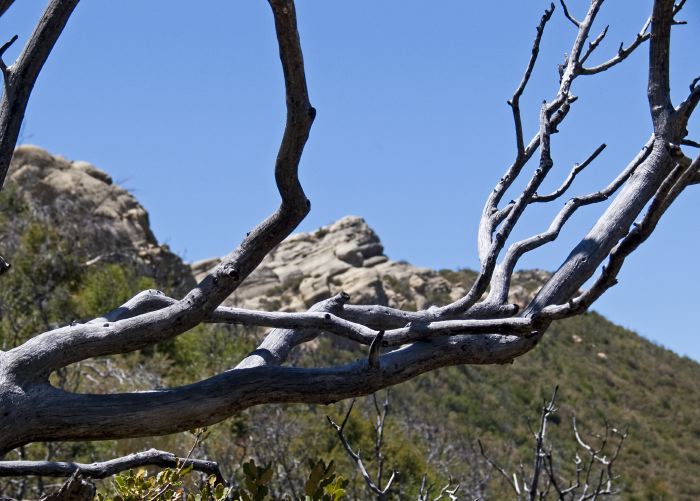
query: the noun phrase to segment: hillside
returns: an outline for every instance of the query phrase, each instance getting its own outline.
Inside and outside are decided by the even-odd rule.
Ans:
[[[386,436],[387,468],[399,469],[399,499],[414,498],[423,473],[440,483],[450,476],[462,482],[464,492],[482,492],[487,499],[504,499],[505,485],[477,453],[474,440],[482,439],[491,455],[505,465],[530,464],[532,442],[527,420],[536,421],[541,402],[559,385],[559,419],[552,422],[550,437],[564,471],[571,471],[575,448],[570,419],[576,413],[581,431],[588,436],[600,430],[604,418],[617,427],[629,426],[630,433],[617,467],[624,499],[697,499],[700,495],[700,365],[651,343],[593,313],[555,324],[537,349],[508,366],[454,367],[427,374],[391,390]],[[0,228],[3,234],[1,253],[13,264],[0,289],[0,346],[4,349],[47,327],[94,315],[120,303],[141,287],[158,286],[177,296],[218,261],[214,258],[188,266],[158,242],[149,227],[147,213],[134,197],[114,183],[107,174],[86,162],[72,162],[35,147],[18,148],[7,187],[0,196]],[[421,309],[462,295],[476,274],[469,270],[430,270],[391,260],[384,254],[380,239],[360,217],[348,217],[314,232],[294,235],[275,249],[227,303],[251,308],[300,310],[342,289],[351,294],[352,301]],[[299,470],[307,457],[336,458],[344,475],[352,479],[351,495],[360,500],[368,497],[324,417],[340,415],[346,404],[333,406],[289,406],[254,408],[211,428],[211,436],[194,454],[219,461],[228,475],[236,475],[242,460],[253,455],[259,463],[273,462],[276,467],[275,493],[299,487]],[[241,328],[205,326],[153,350],[81,364],[56,376],[55,382],[69,390],[92,392],[141,389],[187,383],[233,366],[254,344],[262,333]],[[192,440],[185,434],[170,437],[85,444],[34,445],[22,451],[23,457],[93,461],[153,446],[185,454]],[[322,365],[364,356],[363,349],[324,337],[296,353],[291,363]],[[350,438],[370,455],[372,405],[362,400],[349,429]],[[546,278],[546,271],[518,271],[510,299],[522,304]],[[14,484],[0,483],[8,495]]]

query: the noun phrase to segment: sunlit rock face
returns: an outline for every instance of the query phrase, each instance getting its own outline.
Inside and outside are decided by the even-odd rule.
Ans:
[[[195,284],[188,266],[165,245],[159,245],[150,227],[148,213],[132,194],[114,182],[108,174],[88,162],[68,160],[35,146],[24,145],[17,148],[12,160],[8,177],[8,189],[16,189],[33,217],[48,224],[62,234],[74,237],[77,251],[86,257],[86,266],[101,261],[135,264],[140,274],[153,277],[160,284],[166,284],[174,291],[183,293]],[[5,235],[4,246],[11,246],[13,235]]]
[[[260,266],[228,300],[226,304],[249,308],[292,311],[305,309],[321,300],[341,291],[348,292],[354,304],[378,304],[410,309],[423,309],[433,305],[442,305],[463,296],[476,274],[468,270],[456,271],[447,270],[437,271],[416,267],[405,262],[393,261],[385,255],[380,239],[361,217],[348,216],[330,225],[320,228],[314,232],[295,234],[283,242],[266,257]],[[510,299],[522,305],[533,293],[547,276],[545,272],[532,271],[516,273]],[[195,277],[199,278],[221,261],[215,258],[194,263],[192,267]]]
[[[348,292],[354,304],[382,304],[407,309],[421,309],[450,302],[464,295],[475,277],[473,271],[432,270],[389,259],[378,236],[361,217],[349,216],[313,232],[294,234],[272,251],[225,304],[250,308],[287,311],[304,310],[313,304],[340,291]],[[8,188],[14,185],[34,217],[48,223],[64,234],[73,235],[87,264],[103,261],[135,264],[141,274],[154,277],[161,284],[165,283],[177,294],[184,294],[209,270],[221,261],[217,258],[204,260],[188,266],[165,245],[159,244],[150,227],[148,213],[132,194],[114,182],[108,174],[88,162],[68,160],[35,146],[24,145],[17,148],[10,167]],[[510,294],[511,301],[523,305],[548,275],[544,271],[516,272]],[[5,237],[5,247],[12,246],[12,234]]]

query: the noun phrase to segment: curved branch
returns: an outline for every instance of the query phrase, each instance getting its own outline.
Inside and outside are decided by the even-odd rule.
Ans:
[[[641,45],[646,41],[650,39],[651,35],[643,31],[638,33],[633,42],[626,48],[621,44],[616,55],[610,59],[596,66],[587,68],[582,66],[580,69],[580,75],[593,75],[607,70],[623,61],[628,57]],[[582,60],[581,65],[586,61],[588,57],[595,49],[598,44],[602,41],[602,36],[600,40],[596,39],[591,45],[591,47]],[[603,37],[606,32],[601,33]],[[595,46],[592,44],[597,42]]]
[[[42,334],[31,339],[23,345],[5,353],[6,363],[14,369],[21,379],[39,381],[47,378],[51,371],[78,361],[97,356],[130,352],[176,336],[196,326],[213,312],[260,263],[269,252],[293,231],[309,211],[310,205],[298,180],[298,166],[315,114],[309,101],[293,0],[270,0],[274,19],[285,83],[287,112],[287,120],[275,167],[275,178],[282,201],[277,211],[250,232],[235,251],[224,258],[219,266],[205,278],[180,301],[166,308],[112,323],[72,326]]]
[[[687,98],[676,108],[675,112],[678,122],[678,127],[687,135],[686,127],[695,109],[700,101],[700,77],[696,77],[689,86],[690,92]],[[689,142],[684,141],[684,143],[696,147],[700,146],[696,143],[691,141]]]
[[[601,144],[582,164],[575,164],[570,173],[560,187],[553,192],[547,195],[541,195],[535,194],[532,198],[532,203],[540,203],[553,201],[563,195],[573,182],[578,174],[582,171],[606,148],[606,144]]]
[[[51,0],[45,10],[30,38],[16,62],[8,68],[3,69],[5,80],[5,90],[0,103],[0,188],[3,186],[18,137],[30,95],[40,72],[55,44],[63,30],[79,0]],[[14,2],[5,1],[0,4],[0,16]]]
[[[502,248],[504,242],[498,243],[494,242],[493,234],[498,224],[496,221],[507,219],[498,212],[498,205],[507,190],[519,175],[525,165],[540,145],[540,135],[538,134],[523,151],[519,150],[515,160],[498,183],[488,198],[483,210],[479,226],[477,243],[480,262],[487,282],[490,277],[494,263],[492,257],[495,248],[497,254]],[[580,73],[581,65],[580,61],[583,48],[590,32],[591,27],[602,5],[603,0],[592,0],[591,4],[584,19],[578,23],[578,32],[571,49],[571,55],[567,57],[565,63],[560,69],[560,85],[556,96],[546,107],[546,113],[550,123],[552,131],[556,131],[558,126],[568,113],[570,106],[577,98],[570,93],[572,83]],[[462,304],[469,304],[467,300]]]
[[[83,476],[98,479],[102,479],[132,468],[147,466],[156,466],[164,468],[174,468],[182,466],[191,466],[193,470],[199,471],[208,475],[214,475],[220,483],[224,483],[224,478],[217,464],[211,461],[178,457],[171,453],[153,449],[102,462],[86,463],[39,461],[0,461],[0,477],[15,476],[71,477],[78,469]]]
[[[505,218],[502,226],[496,233],[485,261],[482,265],[482,270],[468,293],[462,298],[450,304],[434,310],[434,318],[448,318],[453,315],[457,315],[469,309],[485,292],[491,279],[498,255],[523,212],[530,203],[532,198],[551,169],[553,164],[550,154],[550,138],[552,131],[552,123],[548,112],[549,106],[546,102],[541,106],[539,139],[540,147],[540,160],[539,165],[521,194],[515,202],[507,217]]]
[[[522,79],[513,96],[508,102],[512,110],[516,134],[516,143],[518,156],[522,156],[524,152],[522,125],[520,112],[519,101],[528,83],[536,62],[539,52],[542,37],[546,24],[550,19],[554,11],[555,7],[552,2],[549,8],[545,10],[539,24],[536,29],[536,36],[533,45],[530,59]],[[567,8],[564,6],[565,12]]]

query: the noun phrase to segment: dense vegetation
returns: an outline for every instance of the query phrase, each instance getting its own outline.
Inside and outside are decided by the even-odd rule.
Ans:
[[[550,427],[550,438],[562,473],[572,474],[576,446],[570,423],[575,412],[581,430],[589,436],[602,428],[604,419],[619,427],[629,426],[630,435],[616,469],[624,499],[692,499],[700,494],[700,410],[700,366],[590,313],[554,325],[538,349],[509,366],[455,367],[430,373],[390,390],[390,409],[385,432],[386,471],[397,470],[398,478],[394,492],[398,499],[415,499],[424,474],[436,486],[458,481],[465,498],[478,495],[500,499],[508,492],[503,480],[489,468],[475,444],[480,438],[492,457],[508,467],[531,461],[533,443],[527,420],[536,420],[542,402],[550,396],[554,385],[560,385],[560,411]],[[139,274],[128,261],[86,263],[89,257],[83,253],[78,225],[59,225],[32,212],[11,185],[0,194],[0,231],[5,237],[3,250],[14,267],[2,279],[0,291],[0,347],[4,350],[51,326],[88,319],[120,304],[139,289],[165,286]],[[266,471],[266,492],[275,500],[286,494],[299,499],[318,460],[333,461],[340,476],[350,481],[341,488],[353,500],[371,497],[324,416],[341,419],[348,403],[329,406],[296,405],[253,408],[210,429],[208,438],[197,444],[192,456],[217,460],[235,488],[245,487],[251,457]],[[81,363],[54,375],[54,383],[72,391],[123,391],[184,384],[228,369],[253,347],[260,333],[242,328],[205,326],[149,351]],[[8,454],[10,458],[101,460],[154,446],[183,455],[192,447],[192,435],[185,435],[106,442],[34,444]],[[348,438],[373,468],[375,406],[369,401],[360,401],[345,430]],[[301,365],[313,358],[314,365],[354,359],[365,354],[325,337],[316,345],[299,350],[292,362]],[[0,484],[7,495],[32,496],[56,480],[11,479]],[[442,275],[457,285],[473,276],[469,271],[442,271]],[[100,487],[105,498],[117,495],[120,485],[105,480]],[[146,489],[150,477],[138,472],[121,478],[140,478]],[[195,475],[172,480],[192,486]]]

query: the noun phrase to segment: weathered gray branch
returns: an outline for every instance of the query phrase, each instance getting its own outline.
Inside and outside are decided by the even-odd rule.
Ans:
[[[0,16],[4,15],[6,11],[7,11],[14,2],[14,0],[0,0]]]
[[[97,356],[128,352],[177,336],[202,322],[259,264],[270,251],[292,232],[309,211],[310,205],[298,181],[298,167],[315,113],[309,102],[293,0],[270,0],[274,18],[285,82],[287,109],[287,121],[275,168],[275,177],[282,201],[277,211],[251,231],[237,249],[223,259],[220,265],[181,300],[169,307],[112,323],[76,325],[39,335],[8,353],[8,364],[24,378],[36,380],[46,379],[50,372],[75,362]]]
[[[23,443],[58,440],[93,440],[162,435],[214,424],[244,409],[260,404],[301,402],[327,404],[348,398],[369,394],[412,378],[424,372],[451,365],[508,363],[534,347],[541,336],[522,337],[486,334],[472,335],[440,336],[408,345],[380,356],[378,369],[370,368],[366,359],[347,365],[324,369],[266,366],[229,371],[190,385],[177,388],[134,393],[98,395],[74,394],[52,387],[48,383],[25,385],[22,393],[11,397],[5,392],[0,408],[6,426],[0,429],[0,455]]]
[[[592,0],[585,17],[579,21],[561,4],[578,31],[569,55],[561,69],[561,81],[555,97],[541,106],[539,131],[526,145],[523,140],[519,101],[535,64],[544,28],[554,8],[552,4],[541,19],[526,71],[511,100],[516,131],[517,156],[488,198],[479,227],[480,273],[465,296],[450,304],[413,313],[379,305],[360,306],[348,304],[349,298],[342,294],[319,303],[304,313],[261,312],[220,306],[275,246],[288,236],[310,210],[298,177],[299,164],[315,113],[309,101],[293,0],[269,0],[273,13],[285,84],[287,119],[275,166],[275,178],[282,202],[276,211],[247,235],[240,245],[180,301],[154,291],[145,291],[102,318],[45,332],[0,356],[0,455],[16,446],[36,441],[112,439],[166,434],[213,424],[253,405],[290,402],[327,403],[372,393],[434,369],[451,365],[507,363],[534,348],[553,319],[584,311],[612,282],[625,257],[651,234],[660,216],[686,186],[700,181],[698,158],[690,163],[677,146],[685,141],[687,121],[700,99],[696,80],[687,99],[676,109],[670,103],[668,65],[671,26],[678,7],[668,0],[655,0],[649,35],[644,27],[641,38],[650,40],[648,96],[655,134],[638,156],[602,191],[571,199],[557,215],[547,231],[509,246],[501,264],[497,264],[511,233],[530,204],[555,200],[568,190],[577,174],[601,152],[602,146],[581,165],[574,168],[559,189],[544,197],[536,194],[553,166],[549,143],[576,99],[571,90],[575,78],[599,67],[584,69],[583,64],[604,38],[606,30],[584,48],[603,0]],[[145,392],[99,395],[69,393],[48,384],[51,371],[92,357],[133,351],[175,337],[204,321],[273,327],[258,348],[234,369],[186,386]],[[556,238],[564,224],[579,207],[607,199],[618,193],[601,217],[519,317],[515,305],[506,305],[510,277],[520,256]],[[26,102],[15,110],[29,90],[17,82],[32,83],[77,1],[51,0],[54,16],[39,26],[17,63],[6,69],[7,87],[0,114],[0,175],[6,145],[15,142]],[[283,366],[292,349],[326,331],[370,347],[368,356],[348,365],[310,369]],[[539,150],[539,162],[522,192],[513,201],[499,208],[503,197]],[[590,289],[573,298],[608,256],[609,265]],[[617,64],[645,40],[638,39],[604,66]],[[628,229],[650,201],[648,212],[638,227]],[[492,296],[482,299],[490,286]]]
[[[15,476],[32,476],[69,477],[79,470],[82,475],[89,478],[102,479],[133,468],[148,466],[156,466],[164,468],[175,468],[183,466],[192,466],[193,470],[214,476],[223,483],[224,479],[217,464],[211,461],[178,457],[171,453],[153,449],[102,462],[86,463],[39,461],[0,461],[0,477]]]
[[[547,195],[542,195],[534,194],[531,200],[532,203],[539,203],[550,202],[558,198],[566,192],[573,182],[578,174],[582,171],[606,148],[606,144],[602,144],[581,164],[575,164],[571,171],[561,186],[553,192]]]
[[[633,228],[615,247],[610,254],[608,265],[604,267],[600,276],[588,290],[565,304],[549,306],[543,309],[542,316],[552,319],[558,319],[577,314],[587,309],[608,289],[617,283],[616,277],[620,270],[626,258],[630,254],[649,237],[656,227],[661,217],[670,205],[686,187],[692,184],[700,168],[700,156],[691,162],[681,160],[663,182],[648,209],[640,224],[635,224]],[[679,158],[677,152],[674,157]]]
[[[628,165],[608,186],[601,190],[587,195],[575,197],[569,200],[555,217],[546,231],[515,243],[509,248],[503,261],[497,268],[492,281],[492,289],[487,301],[499,304],[505,302],[508,294],[512,274],[519,259],[525,254],[555,240],[565,224],[577,209],[584,206],[605,201],[623,185],[649,153],[653,142],[653,136],[633,160]]]
[[[51,0],[19,57],[15,63],[8,67],[3,68],[3,73],[5,84],[4,92],[0,104],[0,189],[3,185],[19,134],[29,98],[39,74],[79,0]],[[0,4],[0,16],[14,2],[5,1]]]
[[[516,135],[516,144],[518,155],[522,157],[524,150],[522,124],[519,102],[522,95],[528,83],[535,65],[539,52],[541,41],[546,23],[550,20],[555,8],[553,3],[545,11],[536,30],[536,36],[533,45],[530,59],[522,79],[512,97],[508,102],[512,110]],[[564,8],[566,13],[566,6]]]
[[[676,108],[676,113],[679,128],[681,128],[683,136],[687,135],[687,130],[685,129],[692,114],[700,101],[700,77],[696,77],[691,83],[689,87],[690,88],[690,92],[687,98]],[[691,146],[698,147],[698,143],[693,141],[684,140],[683,143]]]
[[[236,368],[243,368],[272,363],[281,365],[286,359],[291,349],[316,337],[324,331],[349,339],[364,345],[369,345],[376,341],[377,331],[360,323],[350,321],[343,318],[345,305],[351,297],[342,292],[316,304],[305,313],[260,311],[226,307],[219,307],[203,321],[210,323],[221,323],[276,328],[267,335],[261,345]],[[533,325],[528,318],[508,318],[460,319],[430,322],[421,317],[403,323],[403,327],[386,330],[381,343],[381,347],[392,347],[436,336],[450,334],[481,334],[506,333],[516,335],[528,335]],[[103,322],[109,319],[128,319],[140,312],[165,308],[177,302],[159,291],[149,290],[139,294],[101,319],[92,320],[88,325]]]
[[[666,0],[657,0],[654,5],[651,28],[648,94],[654,129],[655,141],[648,156],[635,171],[615,199],[594,226],[540,291],[523,313],[531,316],[551,304],[562,304],[569,300],[594,273],[597,268],[610,253],[619,240],[625,236],[631,224],[657,192],[666,177],[676,164],[666,148],[669,143],[678,144],[685,134],[673,118],[673,108],[670,100],[668,67],[670,36],[670,24],[674,3]]]
[[[628,47],[624,47],[624,44],[620,44],[616,55],[610,59],[596,66],[588,68],[581,66],[580,71],[581,75],[593,75],[607,70],[623,61],[628,57],[640,46],[652,36],[647,31],[650,20],[650,18],[637,35],[632,43]],[[597,47],[605,36],[608,28],[606,27],[599,37],[592,42],[587,52],[581,60],[581,65],[583,65],[590,55]]]

